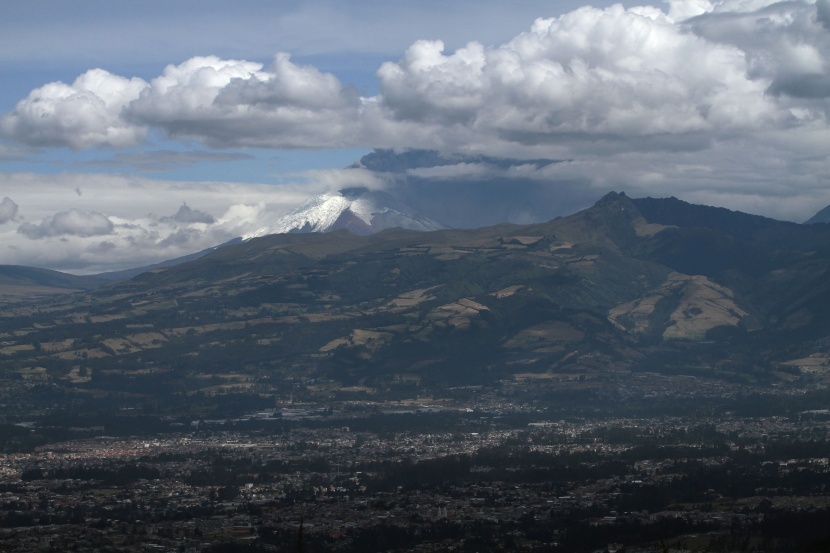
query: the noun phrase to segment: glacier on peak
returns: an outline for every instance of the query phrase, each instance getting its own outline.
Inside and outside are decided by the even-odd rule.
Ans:
[[[360,188],[324,193],[310,199],[293,211],[277,220],[273,225],[266,226],[244,236],[244,240],[272,234],[292,233],[325,232],[342,229],[347,229],[357,234],[365,235],[374,233],[384,229],[397,227],[412,230],[428,231],[445,228],[431,219],[414,214],[406,208],[398,204],[392,196],[386,193]]]

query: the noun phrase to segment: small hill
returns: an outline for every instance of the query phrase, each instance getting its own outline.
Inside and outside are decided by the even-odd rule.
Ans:
[[[92,290],[105,284],[105,280],[92,276],[78,276],[51,270],[30,267],[11,265],[0,265],[0,296],[13,297],[38,296],[48,294],[57,294],[77,291]]]

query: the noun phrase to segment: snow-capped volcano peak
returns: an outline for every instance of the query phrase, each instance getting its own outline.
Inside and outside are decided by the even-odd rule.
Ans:
[[[427,218],[415,215],[401,206],[388,194],[381,192],[374,192],[367,189],[350,189],[336,192],[328,192],[312,198],[290,213],[279,219],[274,224],[259,229],[243,237],[247,239],[271,234],[317,232],[325,232],[341,229],[347,229],[357,234],[371,234],[387,228],[401,227],[406,229],[427,231],[443,228],[440,224]]]

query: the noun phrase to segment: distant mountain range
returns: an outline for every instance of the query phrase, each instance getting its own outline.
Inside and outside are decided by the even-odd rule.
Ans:
[[[367,235],[391,228],[419,231],[433,231],[454,226],[425,216],[401,201],[399,195],[406,195],[411,186],[390,186],[391,192],[354,188],[318,195],[273,223],[236,240],[182,257],[143,267],[88,276],[77,276],[41,269],[13,266],[0,266],[0,296],[21,296],[93,289],[107,283],[132,278],[140,274],[195,260],[218,249],[244,240],[276,234],[288,234],[345,230],[357,235]],[[732,241],[746,242],[747,246],[736,258],[744,262],[743,271],[752,271],[756,263],[753,252],[759,248],[791,248],[799,241],[806,241],[802,247],[825,249],[829,244],[821,224],[814,228],[714,207],[689,204],[675,198],[660,199],[644,198],[630,200],[648,221],[668,226],[698,229],[699,236],[688,247],[700,250],[688,260],[680,258],[673,260],[679,267],[694,272],[702,258],[713,267],[727,258],[717,252],[724,248],[723,236]],[[354,167],[365,167],[376,171],[403,174],[410,170],[452,166],[459,163],[485,163],[501,169],[515,167],[518,161],[479,157],[444,157],[436,152],[415,150],[399,153],[378,149],[360,160]],[[807,221],[805,225],[826,222],[830,217],[830,205]],[[461,204],[448,202],[455,213],[464,213],[475,200]],[[549,160],[534,160],[520,163],[541,167],[556,162]],[[424,207],[446,202],[432,201]],[[457,217],[445,221],[458,221]]]
[[[543,172],[560,161],[549,159],[519,160],[470,155],[446,155],[430,150],[375,150],[350,167],[369,170],[387,183],[382,191],[357,187],[323,194],[311,199],[287,215],[246,235],[245,239],[273,234],[303,232],[323,232],[344,229],[363,235],[394,227],[415,230],[436,230],[442,228],[476,228],[506,222],[521,224],[538,223],[575,212],[593,203],[596,199],[590,187],[558,180],[553,185]],[[830,206],[811,218],[808,223],[830,222]]]
[[[194,260],[158,269],[92,291],[39,298],[32,303],[9,303],[0,315],[0,334],[6,336],[0,367],[44,367],[49,379],[70,391],[104,393],[188,394],[216,384],[210,374],[237,374],[247,382],[322,379],[350,386],[390,389],[412,381],[437,386],[473,384],[523,373],[548,378],[570,378],[645,371],[771,383],[828,362],[830,355],[830,226],[789,223],[673,199],[633,199],[611,192],[588,209],[544,223],[420,232],[396,228],[364,236],[340,229],[325,233],[270,234],[220,248]],[[80,362],[93,377],[75,378]]]

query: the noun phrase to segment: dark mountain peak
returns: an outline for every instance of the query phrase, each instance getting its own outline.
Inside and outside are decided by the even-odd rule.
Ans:
[[[621,218],[626,221],[626,225],[639,222],[644,221],[643,217],[638,208],[631,199],[623,192],[610,192],[604,196],[594,204],[592,210],[597,210],[601,213],[603,217],[613,220],[617,220]]]
[[[587,212],[590,221],[615,245],[624,249],[634,244],[640,236],[645,220],[631,199],[623,192],[610,192],[604,196],[591,208]]]
[[[597,201],[587,212],[593,212],[595,217],[601,217],[613,221],[621,222],[625,221],[625,225],[645,223],[646,221],[634,201],[623,192],[610,192]]]
[[[830,204],[819,211],[804,223],[805,224],[830,223]]]
[[[618,192],[613,191],[608,193],[597,201],[595,204],[595,207],[599,207],[611,204],[616,204],[622,202],[630,202],[630,199],[626,195],[624,191],[618,193]]]
[[[567,217],[558,218],[550,222],[539,226],[539,232],[555,236],[562,241],[602,247],[617,252],[626,251],[635,246],[644,236],[654,233],[657,228],[650,228],[630,198],[623,192],[610,192],[589,208]]]

